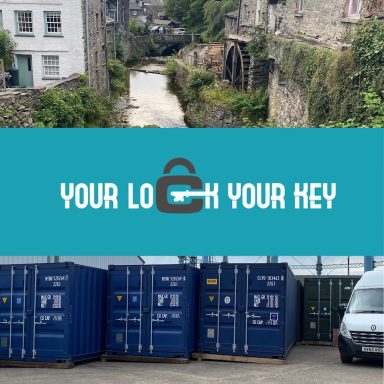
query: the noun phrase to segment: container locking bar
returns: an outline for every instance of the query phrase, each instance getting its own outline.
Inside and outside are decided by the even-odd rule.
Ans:
[[[12,334],[13,328],[12,330],[13,320],[13,295],[14,277],[15,271],[13,265],[11,268],[11,277],[10,304],[9,326],[9,358],[11,358],[13,352],[12,345]]]
[[[321,308],[320,310],[321,304],[320,300],[321,288],[321,282],[319,278],[318,280],[318,307],[317,324],[317,337],[319,341],[320,339],[320,314]]]
[[[333,282],[331,278],[329,283],[330,285],[330,294],[329,311],[329,339],[332,340],[332,290]]]
[[[24,273],[23,292],[23,313],[22,332],[22,343],[21,358],[24,359],[26,351],[25,350],[25,331],[26,311],[26,283],[27,279],[28,271],[26,266],[24,266]]]
[[[234,272],[235,280],[234,299],[233,318],[233,344],[232,346],[234,354],[236,351],[236,326],[237,306],[237,282],[238,270],[237,265],[235,265]]]
[[[39,272],[38,269],[37,265],[35,265],[34,272],[35,272],[34,287],[34,305],[33,320],[34,318],[33,325],[33,337],[32,354],[32,358],[35,359],[37,354],[36,351],[36,327],[37,323],[36,321],[37,301],[37,277]]]
[[[125,329],[125,353],[127,353],[128,349],[128,329],[129,309],[129,282],[130,270],[128,266],[127,265],[126,278],[126,310]]]
[[[218,298],[217,317],[217,337],[216,348],[218,352],[220,349],[220,310],[221,290],[221,276],[222,270],[220,265],[219,264],[218,273]]]
[[[245,325],[245,336],[244,353],[247,354],[248,354],[248,318],[250,317],[249,314],[248,310],[249,302],[248,296],[249,290],[249,278],[250,270],[249,265],[247,265],[246,272],[246,303],[245,314],[246,318]]]
[[[139,317],[140,315],[139,322],[139,338],[138,349],[138,353],[141,353],[142,351],[142,306],[143,286],[143,278],[144,272],[143,267],[140,267],[140,301],[139,310],[140,312]]]
[[[150,353],[153,353],[154,346],[153,345],[153,321],[154,323],[153,314],[153,308],[154,290],[154,280],[155,270],[153,266],[152,265],[151,272],[151,311],[150,315],[151,319],[150,328],[150,349],[149,347]]]

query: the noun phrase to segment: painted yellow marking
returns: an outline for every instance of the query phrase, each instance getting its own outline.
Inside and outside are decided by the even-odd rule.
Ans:
[[[217,285],[217,279],[207,279],[207,285]]]
[[[209,296],[210,303],[211,302],[213,302],[214,298],[214,296]]]
[[[7,297],[3,297],[2,300],[5,305],[7,301]]]
[[[123,297],[124,296],[118,295],[120,296],[117,296],[118,301],[121,302],[121,301]]]
[[[313,311],[317,308],[315,306],[311,306],[311,311]]]

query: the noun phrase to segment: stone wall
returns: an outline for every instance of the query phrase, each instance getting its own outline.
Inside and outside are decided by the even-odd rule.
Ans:
[[[275,4],[270,6],[268,22],[268,30],[273,33],[312,38],[320,42],[333,44],[337,43],[341,44],[347,41],[348,37],[354,30],[360,17],[352,17],[348,16],[349,0],[335,0],[329,1],[305,0],[302,11],[298,9],[298,1],[288,1],[280,0]],[[364,7],[361,11],[361,18],[366,14]]]
[[[281,75],[279,68],[275,65],[274,71],[270,73],[269,82],[269,117],[277,127],[304,127],[308,126],[308,103],[300,88],[296,83],[284,79]]]
[[[0,128],[33,128],[33,114],[39,103],[42,94],[48,90],[54,88],[58,88],[69,91],[77,88],[80,83],[80,74],[74,74],[66,79],[51,83],[44,87],[29,89],[10,89],[4,92],[0,92]]]
[[[240,127],[243,125],[240,118],[227,108],[209,103],[194,102],[187,105],[185,112],[185,120],[188,126],[194,128],[235,128]]]
[[[107,64],[106,26],[106,20],[104,0],[83,0],[82,5],[84,32],[85,61],[91,87],[105,93],[109,93],[109,78]]]
[[[197,101],[188,103],[185,107],[185,121],[189,127],[198,128],[235,128],[240,127],[243,125],[240,118],[228,109],[222,106],[204,102]],[[186,83],[189,71],[187,66],[183,62],[182,60],[176,60],[176,83],[182,88],[185,83]]]

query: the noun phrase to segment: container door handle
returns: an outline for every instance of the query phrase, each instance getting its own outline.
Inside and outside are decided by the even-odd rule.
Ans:
[[[247,265],[246,270],[246,297],[245,316],[245,336],[244,353],[247,354],[248,354],[248,318],[250,317],[249,315],[248,308],[249,304],[248,300],[249,288],[249,278],[250,270],[249,265]]]
[[[150,315],[151,319],[150,328],[150,352],[152,355],[154,347],[153,346],[153,321],[154,323],[153,314],[153,305],[154,287],[154,277],[155,271],[154,266],[152,266],[151,271],[151,311]]]
[[[138,349],[138,353],[141,353],[142,351],[142,306],[143,286],[143,276],[144,272],[143,267],[140,267],[140,299],[139,312],[140,310],[139,319],[139,338]]]
[[[25,350],[25,331],[26,311],[26,283],[28,271],[26,266],[24,266],[24,273],[23,292],[23,313],[22,332],[22,343],[21,358],[24,359],[26,351]]]
[[[129,284],[130,270],[128,266],[127,265],[126,278],[126,312],[125,331],[125,353],[127,353],[128,349],[128,328],[129,308]]]
[[[333,282],[331,278],[330,283],[330,294],[329,311],[329,339],[332,340],[332,288]]]
[[[9,358],[11,358],[13,352],[12,345],[12,337],[13,327],[12,329],[13,323],[13,293],[14,277],[15,271],[13,265],[11,268],[11,278],[10,297],[10,304],[9,323],[8,321],[9,327]]]
[[[221,265],[219,265],[218,272],[218,298],[217,317],[217,335],[216,348],[218,352],[220,348],[220,310],[221,290],[221,274],[222,272]]]
[[[319,278],[318,280],[318,306],[317,323],[318,321],[317,328],[317,337],[319,341],[320,339],[320,315],[321,309],[320,305],[321,305],[320,299],[321,289],[321,282]]]
[[[236,264],[234,270],[235,279],[234,284],[235,284],[234,297],[234,302],[233,315],[232,313],[233,319],[233,343],[232,347],[233,349],[233,353],[237,352],[236,351],[236,326],[237,306],[237,281],[238,269]]]
[[[36,351],[36,326],[38,323],[36,322],[37,302],[37,277],[39,272],[38,269],[37,265],[35,265],[34,272],[35,272],[34,287],[34,305],[33,320],[34,318],[33,325],[33,333],[32,352],[32,359],[35,359],[37,354]]]

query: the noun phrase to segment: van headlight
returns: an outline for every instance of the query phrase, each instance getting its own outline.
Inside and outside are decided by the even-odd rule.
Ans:
[[[345,338],[352,339],[351,335],[347,328],[347,327],[343,321],[340,326],[340,331],[341,335],[345,337]]]

